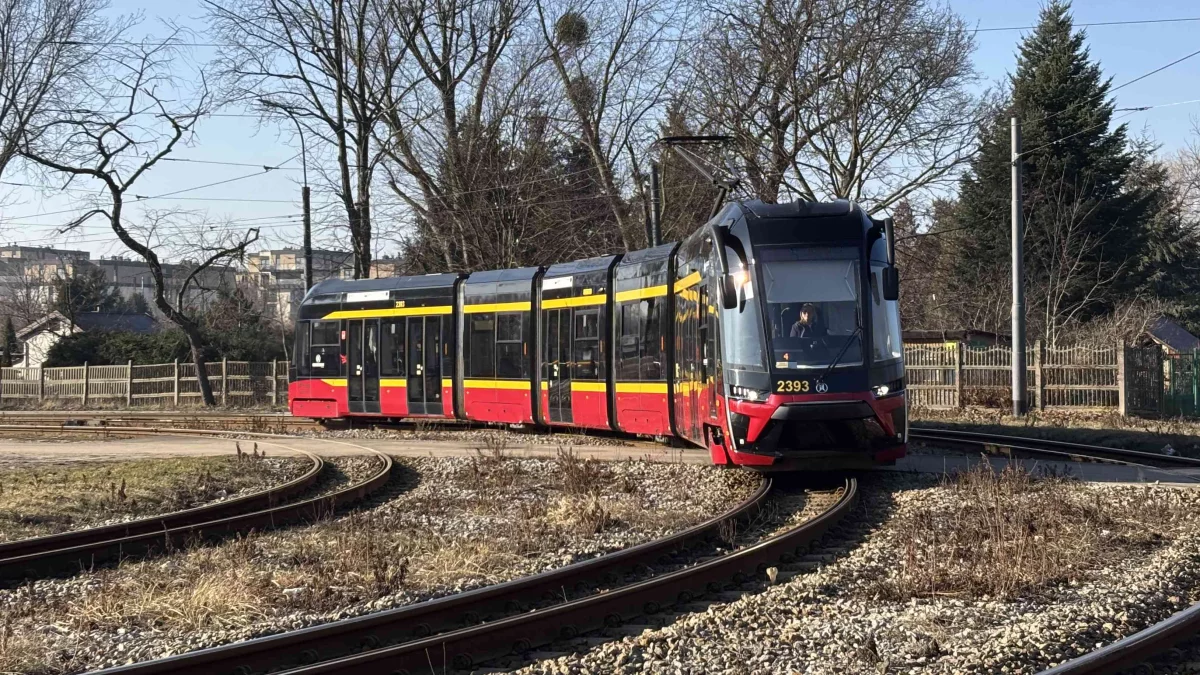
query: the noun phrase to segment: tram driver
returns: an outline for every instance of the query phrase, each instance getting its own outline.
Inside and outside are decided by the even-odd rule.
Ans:
[[[828,333],[820,323],[818,309],[814,303],[806,302],[800,308],[795,321],[792,325],[789,334],[790,338],[808,338],[812,339],[825,337]]]

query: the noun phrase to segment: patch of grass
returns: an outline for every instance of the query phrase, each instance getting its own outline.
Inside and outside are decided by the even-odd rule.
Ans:
[[[984,462],[943,482],[941,498],[914,508],[903,509],[895,524],[899,566],[890,577],[870,586],[866,592],[895,600],[932,596],[1008,598],[1038,594],[1058,584],[1080,581],[1096,570],[1164,545],[1172,518],[1171,507],[1142,499],[1120,499],[1062,476],[1030,474],[1010,466],[999,472]]]
[[[246,490],[264,489],[282,480],[299,475],[306,463],[290,458],[264,461],[265,453],[244,453],[239,448],[238,454],[214,457],[179,457],[116,462],[82,462],[45,464],[0,470],[0,540],[7,541],[50,534],[92,526],[115,519],[140,517],[190,508]]]

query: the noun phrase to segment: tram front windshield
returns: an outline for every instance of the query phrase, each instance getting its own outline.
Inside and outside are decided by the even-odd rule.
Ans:
[[[837,359],[837,367],[861,365],[863,361],[861,342],[860,282],[858,252],[851,248],[814,248],[762,248],[755,253],[761,267],[770,347],[774,369],[806,369],[827,367]]]

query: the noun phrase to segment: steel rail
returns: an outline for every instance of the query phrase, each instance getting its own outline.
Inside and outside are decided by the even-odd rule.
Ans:
[[[994,445],[1031,453],[1070,459],[1099,459],[1128,464],[1137,464],[1148,466],[1200,467],[1200,459],[1125,449],[1055,440],[936,428],[911,427],[909,438],[942,442],[961,442],[973,445]]]
[[[369,478],[332,493],[302,501],[151,531],[0,559],[0,584],[11,584],[25,579],[74,573],[97,564],[130,557],[145,557],[160,551],[183,547],[196,540],[214,540],[236,534],[300,523],[313,522],[334,512],[337,508],[361,499],[374,492],[389,481],[393,465],[392,457],[371,448],[334,440],[322,440],[326,442],[359,448],[382,458],[382,469]],[[17,430],[81,432],[102,434],[212,436],[227,434],[219,431],[150,428],[78,427],[37,427],[18,425]],[[281,435],[257,433],[239,433],[239,435],[260,438],[293,438]],[[0,431],[12,431],[12,427],[0,426]]]
[[[725,583],[753,578],[784,555],[806,551],[851,511],[858,498],[857,482],[852,478],[847,480],[841,499],[820,515],[769,539],[712,560],[644,581],[558,605],[392,647],[384,647],[336,660],[284,671],[287,675],[376,674],[398,675],[419,672],[469,669],[484,661],[512,654],[524,654],[534,647],[560,639],[572,639],[587,631],[619,624],[633,617],[657,612],[662,608],[677,602],[689,602],[697,594],[719,591]]]
[[[753,495],[719,515],[673,535],[533,575],[406,606],[270,636],[101,671],[105,675],[203,675],[227,673],[255,673],[345,656],[363,649],[414,640],[477,623],[490,617],[511,615],[532,603],[563,597],[563,593],[582,593],[595,581],[613,583],[620,573],[642,569],[649,564],[669,561],[672,552],[683,552],[718,535],[725,523],[745,519],[758,511],[769,495],[772,483],[765,478]]]

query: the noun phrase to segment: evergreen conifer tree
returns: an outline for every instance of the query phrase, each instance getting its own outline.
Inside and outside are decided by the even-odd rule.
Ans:
[[[0,337],[0,343],[3,347],[3,353],[0,357],[0,366],[5,367],[12,367],[15,361],[15,354],[17,354],[20,348],[16,335],[16,331],[11,317],[6,317]]]
[[[1061,327],[1100,315],[1141,283],[1138,274],[1154,243],[1147,224],[1157,197],[1150,182],[1131,180],[1131,170],[1139,157],[1131,150],[1124,124],[1110,129],[1115,106],[1108,96],[1111,84],[1088,54],[1085,32],[1073,30],[1069,3],[1056,0],[1042,10],[1038,27],[1020,44],[1016,73],[1010,76],[1011,103],[981,130],[981,149],[961,182],[955,238],[959,252],[951,266],[949,295],[959,298],[958,319],[973,326],[1007,332],[1010,284],[1011,180],[1010,117],[1021,120],[1023,140],[1022,164],[1025,231],[1026,292],[1029,328],[1054,340]]]

